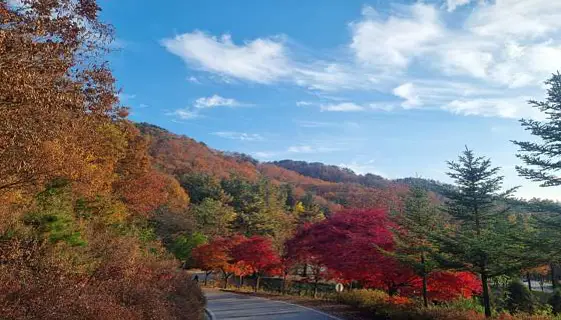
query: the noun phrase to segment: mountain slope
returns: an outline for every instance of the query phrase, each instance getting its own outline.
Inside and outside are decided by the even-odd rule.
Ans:
[[[365,208],[370,207],[380,207],[395,210],[400,209],[402,196],[409,188],[374,175],[363,176],[364,178],[355,180],[350,170],[331,181],[326,180],[329,175],[316,174],[317,177],[307,176],[296,171],[271,163],[260,163],[249,156],[241,154],[221,152],[210,148],[204,144],[187,137],[174,134],[166,130],[150,124],[141,123],[136,125],[149,142],[149,152],[152,157],[156,167],[169,174],[179,177],[188,174],[204,174],[218,180],[229,179],[234,176],[251,181],[257,181],[264,178],[269,180],[276,184],[293,186],[296,198],[301,199],[307,194],[312,194],[314,201],[329,211],[336,211],[343,207]],[[344,171],[345,170],[331,165],[330,172]],[[318,167],[323,164],[314,164]],[[371,181],[381,181],[376,183]]]

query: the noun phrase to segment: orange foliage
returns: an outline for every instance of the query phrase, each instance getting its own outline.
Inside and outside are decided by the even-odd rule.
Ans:
[[[127,180],[121,181],[116,184],[116,190],[125,204],[132,210],[137,213],[145,215],[153,211],[162,205],[169,204],[174,208],[181,209],[185,209],[188,205],[189,199],[185,191],[180,187],[178,182],[173,178],[164,174],[154,170],[150,171],[138,177]]]

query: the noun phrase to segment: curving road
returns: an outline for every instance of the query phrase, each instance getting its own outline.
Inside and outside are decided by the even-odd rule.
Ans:
[[[207,298],[207,307],[217,320],[238,319],[251,319],[292,320],[341,320],[341,319],[315,310],[300,306],[279,301],[276,301],[250,296],[218,291],[204,291]]]

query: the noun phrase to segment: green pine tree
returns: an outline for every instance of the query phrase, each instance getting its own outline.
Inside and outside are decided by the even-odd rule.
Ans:
[[[538,142],[526,141],[512,141],[520,148],[517,157],[524,161],[525,166],[516,166],[519,175],[533,181],[540,182],[542,187],[561,186],[561,178],[558,173],[561,167],[561,75],[558,71],[550,77],[545,83],[548,87],[546,101],[529,100],[530,105],[545,114],[545,121],[540,121],[529,119],[520,119],[522,127],[538,138]],[[541,201],[537,212],[543,213],[537,218],[543,231],[542,244],[538,249],[551,256],[552,283],[555,288],[556,281],[553,275],[555,263],[561,262],[561,256],[556,243],[551,246],[545,245],[561,237],[561,215],[558,208],[558,204],[545,206]]]
[[[516,168],[520,176],[522,176],[533,181],[541,182],[543,187],[556,186],[561,185],[561,178],[557,173],[561,168],[561,148],[559,147],[561,143],[561,74],[558,72],[544,83],[549,86],[547,92],[548,96],[546,101],[540,101],[530,100],[529,104],[533,107],[538,109],[546,115],[546,121],[540,121],[529,119],[522,119],[521,123],[525,130],[530,131],[532,135],[539,137],[542,142],[512,141],[520,148],[518,156],[528,167],[517,166]]]
[[[437,266],[437,262],[430,258],[434,248],[428,235],[437,231],[444,219],[438,207],[429,197],[427,191],[419,187],[411,187],[410,191],[405,201],[405,207],[404,214],[400,214],[393,217],[399,228],[394,231],[394,238],[396,247],[393,253],[389,253],[403,263],[412,267],[416,273],[422,280],[422,293],[424,306],[428,308],[427,286],[428,276]]]
[[[492,167],[490,159],[475,156],[472,150],[466,149],[456,162],[448,162],[450,171],[448,175],[455,181],[455,187],[446,193],[447,205],[445,210],[451,217],[450,229],[433,235],[438,244],[439,253],[436,257],[443,266],[474,272],[480,275],[483,289],[483,301],[486,317],[491,316],[491,306],[488,282],[490,277],[517,272],[523,267],[523,252],[527,252],[523,243],[517,240],[521,231],[516,214],[509,214],[509,208],[504,205],[504,199],[508,198],[516,189],[511,189],[501,193],[503,177],[499,175],[499,168]]]

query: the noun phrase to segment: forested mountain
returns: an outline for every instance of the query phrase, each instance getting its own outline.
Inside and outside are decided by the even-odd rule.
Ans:
[[[295,171],[303,175],[316,178],[326,181],[348,183],[355,183],[363,185],[367,187],[386,187],[391,182],[381,176],[368,173],[364,175],[357,174],[349,168],[345,168],[333,165],[327,165],[322,163],[316,162],[309,163],[304,161],[283,160],[272,162],[272,164],[290,170]]]
[[[136,125],[149,143],[149,152],[153,158],[154,166],[167,173],[173,175],[181,181],[187,181],[189,176],[202,175],[218,183],[223,180],[229,180],[233,178],[244,180],[255,183],[262,179],[266,179],[274,185],[285,188],[289,187],[297,200],[307,197],[312,199],[327,214],[345,207],[363,208],[374,207],[379,207],[400,210],[400,196],[407,190],[406,186],[372,175],[361,176],[363,183],[357,183],[354,172],[334,166],[327,166],[317,163],[316,167],[324,166],[330,168],[330,172],[341,172],[338,179],[327,179],[328,175],[310,175],[277,165],[273,163],[260,163],[249,156],[235,153],[228,153],[212,149],[207,146],[188,137],[174,134],[162,128],[146,123],[141,123]],[[194,190],[190,190],[186,182],[181,182],[193,199]],[[342,172],[347,172],[346,177]]]
[[[450,185],[431,179],[409,177],[390,180],[378,175],[369,173],[363,174],[358,174],[348,168],[316,162],[311,163],[303,161],[282,160],[271,162],[273,165],[297,172],[305,176],[311,177],[332,182],[353,183],[362,185],[367,187],[380,188],[384,188],[394,184],[400,184],[410,186],[420,187],[424,189],[438,194],[442,194],[451,187]]]

